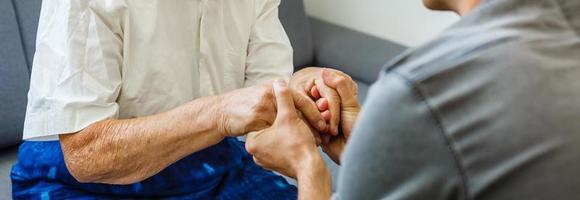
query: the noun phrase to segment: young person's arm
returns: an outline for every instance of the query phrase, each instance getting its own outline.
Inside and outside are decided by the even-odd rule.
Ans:
[[[466,199],[468,194],[457,164],[457,158],[452,153],[454,145],[448,142],[444,132],[431,106],[425,102],[426,97],[416,90],[420,87],[399,74],[383,72],[369,92],[364,107],[348,145],[347,149],[342,156],[343,162],[337,184],[336,197],[345,199]]]
[[[266,168],[274,170],[288,176],[297,178],[299,187],[299,199],[326,199],[330,198],[331,192],[331,178],[325,163],[320,154],[316,145],[316,142],[312,136],[315,131],[296,114],[295,110],[295,106],[292,94],[297,92],[287,87],[282,81],[278,81],[274,84],[274,88],[277,104],[277,115],[273,125],[270,128],[259,131],[251,135],[247,139],[246,148],[250,154],[252,154],[257,164]],[[344,145],[344,143],[336,143],[335,145]],[[343,91],[345,87],[341,87],[339,91]],[[340,85],[345,81],[339,81]],[[348,90],[350,95],[352,91]],[[343,148],[343,146],[335,148]]]
[[[313,151],[306,158],[301,166],[296,178],[298,182],[299,200],[326,200],[330,199],[332,192],[332,178],[324,160],[318,151]]]

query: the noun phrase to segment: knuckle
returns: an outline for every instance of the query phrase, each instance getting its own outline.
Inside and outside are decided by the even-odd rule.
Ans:
[[[290,88],[286,87],[281,87],[283,88],[280,88],[278,92],[282,95],[289,96],[287,95],[291,95],[291,91],[292,92]]]
[[[246,141],[245,147],[247,152],[251,155],[255,155],[257,152],[257,148],[254,142],[249,142],[251,141],[247,142]]]
[[[337,69],[338,74],[343,77],[345,77],[351,80],[352,80],[352,77],[349,75],[341,71],[338,71]]]
[[[264,163],[261,163],[259,159],[257,157],[253,156],[253,159],[254,163],[255,163],[260,166],[264,167],[263,164]]]
[[[303,96],[301,95],[303,94],[298,94],[300,95],[295,97],[297,98],[294,98],[294,101],[297,106],[303,107],[310,103],[312,101],[307,101],[307,99]]]
[[[354,95],[358,95],[358,93],[359,89],[357,84],[353,84],[352,91],[351,91]]]
[[[271,87],[270,87],[266,85],[262,85],[262,86],[257,87],[257,94],[260,100],[264,100],[267,99],[272,96]]]
[[[337,79],[337,83],[340,85],[344,85],[349,84],[352,80],[348,77],[343,76],[339,76]]]

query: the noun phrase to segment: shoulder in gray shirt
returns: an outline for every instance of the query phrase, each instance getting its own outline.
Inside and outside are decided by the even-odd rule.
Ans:
[[[409,52],[387,65],[370,92],[350,142],[343,156],[343,166],[339,176],[336,198],[341,199],[549,199],[580,199],[580,0],[484,0],[476,10],[432,42]]]

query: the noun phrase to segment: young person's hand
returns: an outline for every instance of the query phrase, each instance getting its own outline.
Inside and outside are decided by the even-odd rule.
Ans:
[[[340,158],[360,112],[360,104],[358,98],[358,87],[351,77],[337,70],[324,69],[322,73],[322,81],[317,81],[312,96],[314,99],[317,95],[314,94],[317,87],[327,87],[331,88],[337,92],[340,98],[340,133],[336,136],[330,136],[326,135],[322,136],[322,145],[323,149],[329,156],[334,161],[338,164],[340,164]]]
[[[296,178],[300,170],[312,164],[312,161],[317,161],[316,163],[320,164],[321,158],[317,148],[316,142],[313,136],[315,130],[310,127],[309,124],[302,120],[296,112],[294,97],[292,89],[288,88],[283,81],[277,81],[273,84],[277,108],[277,113],[273,125],[269,128],[254,133],[249,135],[246,142],[246,149],[253,157],[256,163],[262,167],[276,171],[288,176]]]
[[[315,87],[316,82],[321,82],[322,78],[321,76],[323,68],[309,67],[296,72],[293,76],[288,86],[303,96],[312,98],[319,110],[322,116],[327,122],[327,131],[320,131],[323,133],[327,133],[331,135],[338,135],[339,130],[338,129],[340,118],[340,99],[335,90],[325,86]]]

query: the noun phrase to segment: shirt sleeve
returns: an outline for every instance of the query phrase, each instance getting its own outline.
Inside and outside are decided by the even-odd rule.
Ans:
[[[293,70],[293,50],[285,31],[278,17],[278,7],[280,4],[280,0],[260,0],[257,2],[265,2],[258,6],[257,16],[252,28],[248,48],[248,54],[246,62],[245,79],[244,87],[260,84],[271,81],[277,78],[282,78],[288,80],[292,74]]]
[[[95,122],[109,118],[116,118],[118,114],[118,105],[116,101],[120,91],[121,81],[122,45],[122,26],[121,1],[103,0],[104,1],[70,0],[66,1],[43,1],[42,6],[37,39],[37,47],[33,65],[24,130],[24,140],[51,140],[60,134],[77,132]]]
[[[333,198],[340,199],[460,199],[465,190],[462,184],[461,174],[446,137],[435,115],[419,90],[411,82],[399,75],[392,73],[382,75],[373,86],[342,159],[343,166],[339,175],[337,192]]]

